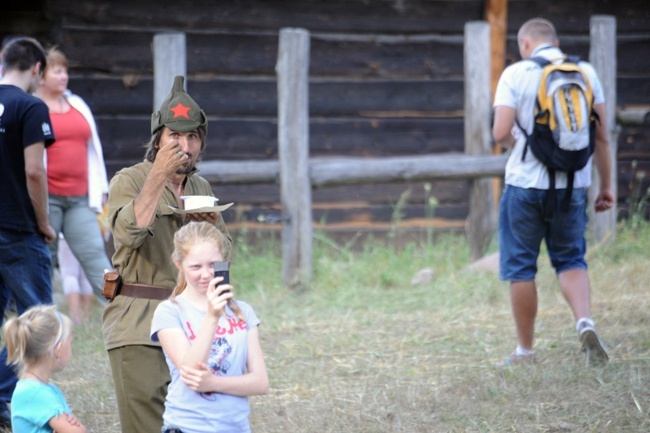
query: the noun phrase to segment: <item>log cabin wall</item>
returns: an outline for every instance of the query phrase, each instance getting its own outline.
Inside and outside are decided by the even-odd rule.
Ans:
[[[310,86],[310,156],[355,156],[380,157],[463,151],[463,29],[466,22],[484,19],[487,1],[461,0],[256,0],[238,1],[196,0],[191,2],[110,0],[34,0],[23,5],[1,6],[0,34],[31,34],[47,44],[58,44],[70,60],[70,88],[88,102],[96,116],[109,174],[143,159],[143,145],[148,139],[153,96],[152,43],[154,34],[167,31],[186,32],[188,90],[208,115],[210,123],[205,160],[277,159],[277,105],[275,68],[279,29],[286,27],[303,27],[311,33]],[[596,1],[557,1],[509,0],[507,63],[519,60],[515,34],[524,20],[539,15],[555,22],[564,50],[589,59],[589,16],[606,13],[617,17],[618,107],[650,106],[650,7],[646,0]],[[434,225],[461,229],[467,213],[467,181],[432,181],[430,194],[423,183],[357,185],[319,189],[313,191],[314,221],[336,231],[388,229],[398,214],[403,226],[417,230],[432,224],[431,211],[425,204],[429,195],[437,199]],[[279,216],[279,187],[275,185],[214,185],[214,193],[223,202],[235,201],[238,205],[223,216],[231,226],[266,227]],[[640,172],[650,170],[650,126],[624,126],[618,139],[619,204],[626,205],[638,185],[645,195],[649,182]]]

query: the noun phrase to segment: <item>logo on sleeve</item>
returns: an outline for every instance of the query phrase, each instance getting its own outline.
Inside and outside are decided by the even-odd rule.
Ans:
[[[49,124],[47,122],[43,122],[42,127],[43,134],[47,136],[52,135],[51,129]]]
[[[4,105],[0,103],[0,118],[3,114],[5,109]]]

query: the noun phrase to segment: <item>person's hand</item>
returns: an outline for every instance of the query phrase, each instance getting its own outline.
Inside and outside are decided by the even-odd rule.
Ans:
[[[210,369],[203,363],[199,363],[197,368],[191,368],[183,365],[180,370],[180,376],[182,381],[188,388],[198,392],[208,392],[213,391],[214,386],[210,384],[214,377]]]
[[[38,231],[43,237],[46,244],[51,244],[56,238],[56,233],[52,226],[48,224],[46,227],[39,227]]]
[[[596,212],[602,212],[608,210],[614,206],[615,200],[613,195],[610,190],[602,190],[598,195],[595,200],[594,205]]]
[[[71,414],[65,414],[67,415],[67,419],[70,424],[74,426],[81,426],[81,424],[79,420],[77,419],[75,415]]]
[[[171,137],[167,143],[160,143],[160,147],[155,159],[154,164],[161,168],[166,174],[168,178],[173,176],[187,164],[189,157],[182,149],[182,147],[179,141],[176,137]]]
[[[218,212],[204,212],[202,213],[187,213],[186,216],[190,221],[198,222],[202,222],[204,221],[214,225],[218,219]]]
[[[210,281],[207,292],[208,307],[207,310],[209,315],[218,319],[225,314],[225,307],[229,299],[230,299],[234,296],[232,292],[233,288],[230,284],[222,284],[217,286],[224,278],[220,276]]]

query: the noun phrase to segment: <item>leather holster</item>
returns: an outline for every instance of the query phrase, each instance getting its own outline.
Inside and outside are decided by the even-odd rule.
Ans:
[[[112,269],[113,270],[106,270],[104,274],[103,297],[110,301],[112,301],[119,293],[122,283],[120,274],[116,270]]]

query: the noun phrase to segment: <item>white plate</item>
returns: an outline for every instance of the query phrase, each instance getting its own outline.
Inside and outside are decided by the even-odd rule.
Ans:
[[[173,206],[169,206],[173,211],[178,214],[183,215],[198,213],[202,213],[221,212],[231,207],[235,203],[230,203],[218,206],[206,207],[199,208],[187,210],[179,209]]]

